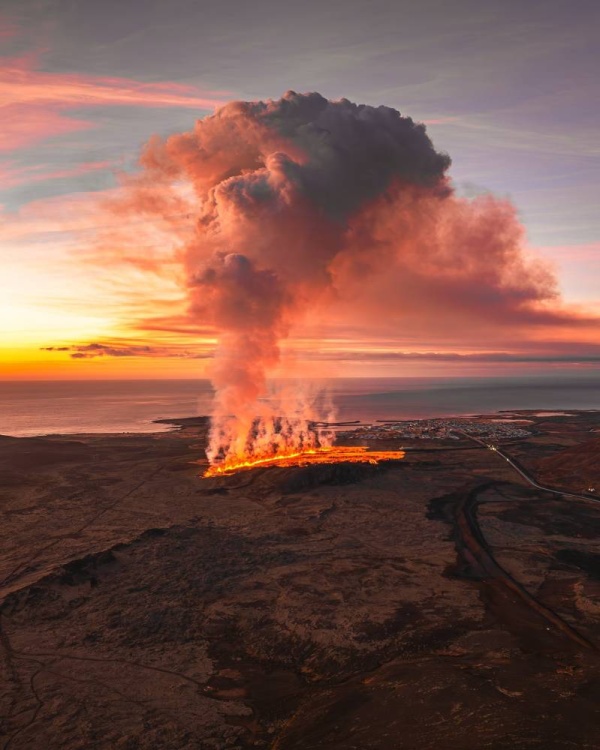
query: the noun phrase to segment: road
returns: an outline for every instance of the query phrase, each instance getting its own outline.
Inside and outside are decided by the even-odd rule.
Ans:
[[[462,495],[454,508],[454,516],[457,550],[467,564],[472,574],[476,574],[489,589],[489,603],[495,605],[498,616],[510,622],[514,616],[519,623],[519,629],[525,633],[529,631],[534,640],[540,638],[545,631],[560,633],[578,646],[597,651],[596,646],[558,614],[530,592],[505,569],[498,562],[479,525],[477,518],[477,510],[480,495],[484,494],[495,483],[489,482],[476,487],[469,492]],[[545,629],[540,631],[540,625]]]
[[[562,489],[546,486],[538,483],[532,475],[514,459],[496,446],[488,443],[474,436],[464,432],[456,430],[456,433],[494,452],[510,464],[513,469],[532,486],[543,491],[566,497],[572,497],[577,499],[595,502],[600,502],[600,498],[582,494],[567,491]]]

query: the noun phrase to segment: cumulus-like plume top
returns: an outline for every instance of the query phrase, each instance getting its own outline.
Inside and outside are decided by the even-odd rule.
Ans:
[[[173,136],[157,152],[155,143],[147,150],[144,161],[147,166],[186,173],[202,188],[207,189],[221,183],[232,196],[238,195],[241,204],[246,198],[249,204],[273,197],[281,181],[285,181],[312,202],[335,216],[344,216],[368,199],[375,197],[387,188],[392,180],[426,186],[439,185],[450,163],[449,156],[436,151],[423,126],[391,108],[355,104],[346,99],[331,102],[318,93],[300,94],[290,91],[277,101],[233,102],[219,109],[216,114],[198,121],[192,132]]]

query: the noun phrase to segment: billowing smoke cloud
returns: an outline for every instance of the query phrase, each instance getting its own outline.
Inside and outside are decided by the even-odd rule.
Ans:
[[[260,401],[268,375],[278,363],[280,344],[306,310],[327,310],[368,319],[384,313],[394,320],[440,315],[441,327],[456,319],[473,323],[544,319],[543,303],[555,297],[554,279],[546,269],[523,256],[521,228],[510,204],[487,197],[472,202],[455,197],[446,173],[451,159],[434,148],[423,126],[387,107],[359,106],[347,100],[329,101],[317,93],[300,95],[290,91],[279,101],[234,102],[196,123],[192,131],[149,142],[142,156],[143,176],[131,186],[130,205],[154,216],[166,212],[188,191],[188,210],[196,221],[192,238],[186,233],[180,256],[186,270],[191,316],[217,330],[219,341],[212,375],[217,393],[209,458],[223,460],[305,444],[311,408],[281,404],[290,420],[284,423]]]

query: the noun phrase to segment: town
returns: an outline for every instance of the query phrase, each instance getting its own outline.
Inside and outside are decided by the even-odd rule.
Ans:
[[[355,428],[336,432],[339,439],[391,440],[404,439],[443,440],[459,440],[463,438],[461,434],[496,440],[501,440],[530,437],[531,433],[522,426],[526,423],[522,421],[472,419],[466,418],[442,418],[432,419],[375,423],[359,425]]]

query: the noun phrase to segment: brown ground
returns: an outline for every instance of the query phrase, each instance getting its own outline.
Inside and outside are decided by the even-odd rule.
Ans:
[[[565,499],[530,488],[497,454],[467,443],[408,454],[402,465],[257,470],[223,479],[201,480],[192,461],[201,455],[205,426],[196,420],[177,432],[152,435],[30,439],[0,438],[0,506],[3,511],[0,550],[0,748],[10,750],[270,748],[274,750],[435,749],[598,748],[599,740],[600,557],[597,546],[600,503]],[[589,439],[590,430],[600,428],[600,413],[582,413],[566,418],[534,419],[535,436],[504,447],[527,467]]]
[[[585,491],[593,487],[600,496],[600,436],[584,443],[568,448],[541,460],[537,468],[537,476],[544,482],[565,488],[571,488],[577,491]]]

